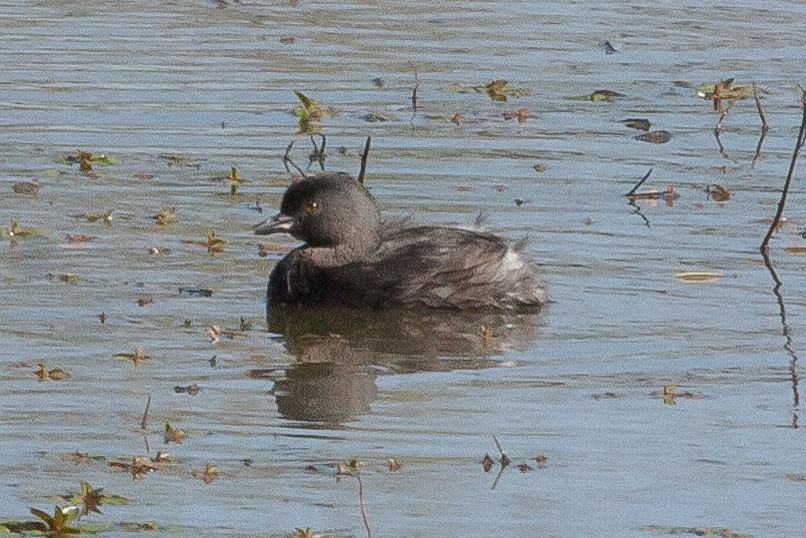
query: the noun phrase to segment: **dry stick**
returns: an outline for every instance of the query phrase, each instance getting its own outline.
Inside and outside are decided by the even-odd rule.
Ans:
[[[371,531],[366,514],[365,507],[365,501],[363,491],[363,484],[360,475],[356,475],[359,485],[359,503],[360,511],[365,527],[367,531],[367,537],[371,538]]]
[[[371,136],[368,136],[365,144],[363,153],[361,155],[361,165],[359,174],[357,179],[359,183],[363,184],[365,178],[366,170],[368,155],[370,147],[371,140]]]
[[[650,175],[653,170],[651,167],[648,172],[643,177],[633,188],[632,190],[628,192],[625,196],[628,197],[633,196],[639,187],[648,179]]]
[[[766,255],[769,251],[768,244],[774,231],[780,224],[795,168],[798,155],[804,143],[804,139],[806,136],[806,91],[801,86],[801,103],[803,110],[801,123],[797,140],[790,164],[789,169],[778,206],[778,210],[764,239],[760,247],[762,254]]]
[[[145,408],[142,419],[140,424],[142,430],[146,430],[147,428],[147,420],[150,407],[151,403],[152,396],[150,393],[147,398],[147,400]]]

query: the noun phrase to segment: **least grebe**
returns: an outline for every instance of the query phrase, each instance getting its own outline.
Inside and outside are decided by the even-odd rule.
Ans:
[[[305,243],[285,256],[271,271],[267,292],[269,303],[314,304],[377,308],[410,308],[538,310],[546,301],[545,289],[530,265],[524,261],[517,248],[510,248],[505,240],[496,236],[471,230],[429,225],[410,226],[401,221],[389,221],[382,219],[374,199],[363,185],[346,173],[323,173],[294,182],[283,196],[279,214],[256,225],[252,230],[257,234],[287,233]]]

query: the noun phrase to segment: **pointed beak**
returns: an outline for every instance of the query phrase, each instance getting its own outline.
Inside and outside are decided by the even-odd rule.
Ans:
[[[277,233],[290,233],[293,223],[293,217],[292,217],[279,213],[252,227],[252,231],[257,235],[265,235]]]

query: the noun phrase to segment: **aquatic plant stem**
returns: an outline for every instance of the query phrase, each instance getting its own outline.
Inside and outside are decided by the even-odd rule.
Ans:
[[[774,232],[779,225],[782,217],[796,164],[798,155],[804,143],[804,138],[806,135],[806,90],[800,87],[801,91],[802,119],[797,140],[790,164],[789,169],[778,206],[777,212],[765,237],[760,247],[762,254],[767,255],[769,251],[768,244]]]

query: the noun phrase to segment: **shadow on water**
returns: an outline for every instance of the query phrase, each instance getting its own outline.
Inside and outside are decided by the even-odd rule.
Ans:
[[[284,370],[253,371],[252,376],[270,378],[276,383],[273,390],[279,413],[286,419],[338,425],[367,413],[378,392],[375,382],[376,376],[385,373],[409,373],[491,368],[499,363],[493,358],[509,351],[525,351],[538,336],[540,318],[538,314],[445,311],[433,312],[411,311],[372,311],[328,307],[312,308],[298,308],[285,305],[275,305],[267,307],[267,324],[270,331],[283,335],[287,349],[296,359],[296,363]]]

